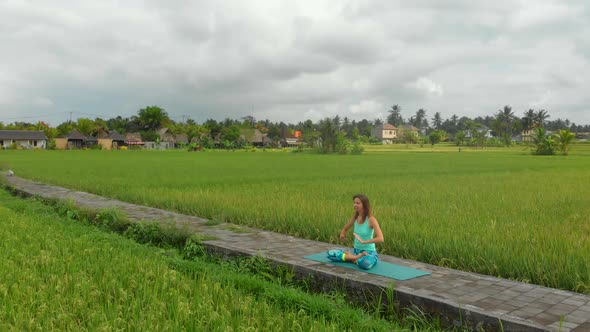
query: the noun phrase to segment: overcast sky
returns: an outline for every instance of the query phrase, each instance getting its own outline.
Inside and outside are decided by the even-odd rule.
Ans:
[[[505,105],[511,105],[518,117],[529,108],[548,110],[552,120],[565,117],[579,124],[590,124],[590,7],[586,1],[507,0],[357,1],[174,1],[46,1],[0,0],[0,122],[47,120],[54,126],[72,117],[130,117],[147,105],[160,105],[175,120],[191,117],[199,123],[210,117],[219,120],[253,115],[257,119],[295,123],[300,121],[338,115],[356,119],[385,119],[391,104],[400,104],[404,118],[414,114],[418,108],[425,108],[429,119],[438,111],[445,119],[453,114],[470,116],[490,115]]]

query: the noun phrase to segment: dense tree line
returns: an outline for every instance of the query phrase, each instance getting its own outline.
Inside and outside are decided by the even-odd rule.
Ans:
[[[135,116],[104,119],[79,118],[75,121],[66,121],[53,128],[41,121],[36,123],[18,122],[7,124],[0,123],[0,129],[31,130],[43,130],[50,139],[68,134],[75,129],[86,135],[96,135],[102,130],[122,133],[139,132],[147,140],[153,140],[158,129],[165,127],[173,134],[186,134],[190,140],[194,138],[208,142],[238,142],[242,129],[258,129],[274,141],[294,136],[295,131],[300,131],[305,142],[312,147],[316,147],[329,151],[336,151],[348,142],[371,142],[371,129],[384,123],[381,119],[368,120],[364,119],[359,121],[345,117],[326,118],[316,122],[309,120],[302,121],[295,124],[265,120],[256,120],[253,116],[247,115],[240,119],[227,118],[223,120],[208,119],[200,124],[191,119],[181,122],[173,121],[162,107],[149,106],[139,110]],[[541,127],[549,131],[568,129],[575,133],[590,132],[590,125],[578,125],[566,119],[549,120],[550,116],[548,111],[542,109],[536,110],[531,109],[524,111],[520,117],[507,105],[490,115],[471,118],[454,114],[445,120],[439,112],[435,112],[430,119],[427,110],[421,108],[406,118],[402,113],[402,106],[392,104],[385,122],[398,127],[402,125],[412,125],[421,131],[421,137],[406,137],[407,141],[414,143],[422,137],[431,144],[448,139],[459,142],[469,134],[474,138],[485,129],[491,130],[491,134],[508,145],[513,136],[523,131]]]

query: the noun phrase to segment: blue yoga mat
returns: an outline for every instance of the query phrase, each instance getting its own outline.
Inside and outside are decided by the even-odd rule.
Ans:
[[[380,275],[398,280],[406,280],[426,275],[430,275],[432,273],[424,271],[394,264],[386,262],[380,261],[370,270],[364,270],[358,267],[357,265],[350,262],[334,262],[327,258],[327,252],[323,252],[311,255],[304,256],[304,258],[316,261],[353,269],[372,274]]]

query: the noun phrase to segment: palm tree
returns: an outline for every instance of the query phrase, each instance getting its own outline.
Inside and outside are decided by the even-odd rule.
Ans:
[[[568,129],[564,130],[559,130],[555,136],[555,138],[557,141],[558,148],[560,149],[563,155],[568,155],[571,143],[572,143],[575,137],[575,134]]]
[[[391,106],[391,110],[387,111],[391,114],[387,117],[387,122],[397,127],[403,123],[403,119],[401,115],[401,107],[396,104]]]
[[[425,110],[421,108],[416,112],[414,123],[415,126],[419,128],[427,128],[428,126],[428,121],[426,115],[426,110]]]
[[[503,109],[499,111],[505,120],[511,120],[515,117],[511,107],[509,105],[505,105]]]
[[[434,114],[434,116],[432,119],[432,125],[434,129],[441,129],[442,123],[442,118],[439,111]]]
[[[535,122],[536,126],[543,127],[546,119],[548,119],[550,116],[546,110],[542,109],[536,113],[535,120]]]
[[[552,136],[546,134],[546,130],[542,127],[538,127],[533,137],[534,149],[533,153],[537,155],[553,155],[555,148],[555,142]]]
[[[318,126],[319,128],[322,147],[323,152],[328,153],[326,152],[335,151],[336,147],[338,133],[338,129],[336,126],[336,122],[339,122],[339,120],[335,118],[334,119],[326,118],[319,122]]]
[[[466,132],[461,130],[457,132],[455,137],[456,143],[459,146],[463,145],[465,141],[466,137]]]
[[[503,109],[499,110],[492,125],[495,132],[501,136],[506,146],[510,146],[512,138],[512,132],[515,122],[516,118],[510,106],[506,105]]]
[[[528,131],[528,130],[532,129],[535,123],[535,117],[536,119],[535,111],[532,109],[527,110],[529,111],[524,112],[524,116],[521,120],[522,126],[524,131]]]

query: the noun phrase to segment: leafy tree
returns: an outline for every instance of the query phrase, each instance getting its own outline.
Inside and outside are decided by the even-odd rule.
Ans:
[[[107,120],[106,123],[108,129],[112,131],[117,131],[117,132],[122,134],[128,132],[132,132],[136,130],[127,130],[132,128],[128,128],[129,120],[128,118],[123,118],[120,116],[115,117],[117,118],[112,118]]]
[[[94,121],[90,119],[86,118],[79,118],[75,124],[75,128],[81,133],[86,136],[87,136],[91,135],[94,129]]]
[[[217,137],[221,132],[223,128],[223,126],[215,120],[213,119],[207,119],[203,125],[209,132],[212,138],[213,137]]]
[[[414,144],[417,142],[419,137],[418,136],[417,132],[410,130],[404,130],[403,133],[403,139],[406,144]]]
[[[167,125],[171,122],[166,111],[162,108],[158,106],[149,106],[139,110],[138,113],[139,122],[143,129],[148,130],[154,131]]]
[[[74,128],[74,124],[68,121],[62,123],[56,127],[58,134],[57,136],[65,136],[69,134]]]
[[[237,142],[240,137],[240,129],[238,125],[231,125],[231,126],[223,128],[221,134],[224,141],[228,141],[233,143],[231,144],[237,143]]]
[[[403,124],[403,119],[401,115],[401,107],[396,104],[391,106],[391,109],[387,112],[389,112],[389,114],[387,118],[387,123],[391,124],[397,127],[402,124]]]
[[[466,132],[464,131],[458,131],[456,134],[455,139],[457,146],[460,146],[464,144],[466,139]]]
[[[357,126],[359,130],[361,135],[368,136],[372,135],[371,134],[371,131],[373,127],[373,125],[369,120],[365,119],[363,119],[357,123]]]
[[[568,129],[562,130],[564,129],[560,130],[559,130],[555,136],[556,142],[559,149],[562,153],[564,155],[568,155],[570,148],[571,143],[572,143],[575,138],[575,134],[573,133]]]
[[[436,130],[432,132],[431,132],[429,136],[429,141],[433,148],[434,146],[434,145],[447,139],[447,134],[445,131],[441,130]]]
[[[253,128],[256,121],[254,117],[255,116],[249,115],[245,115],[247,116],[242,117],[243,122],[243,126],[247,128]]]

